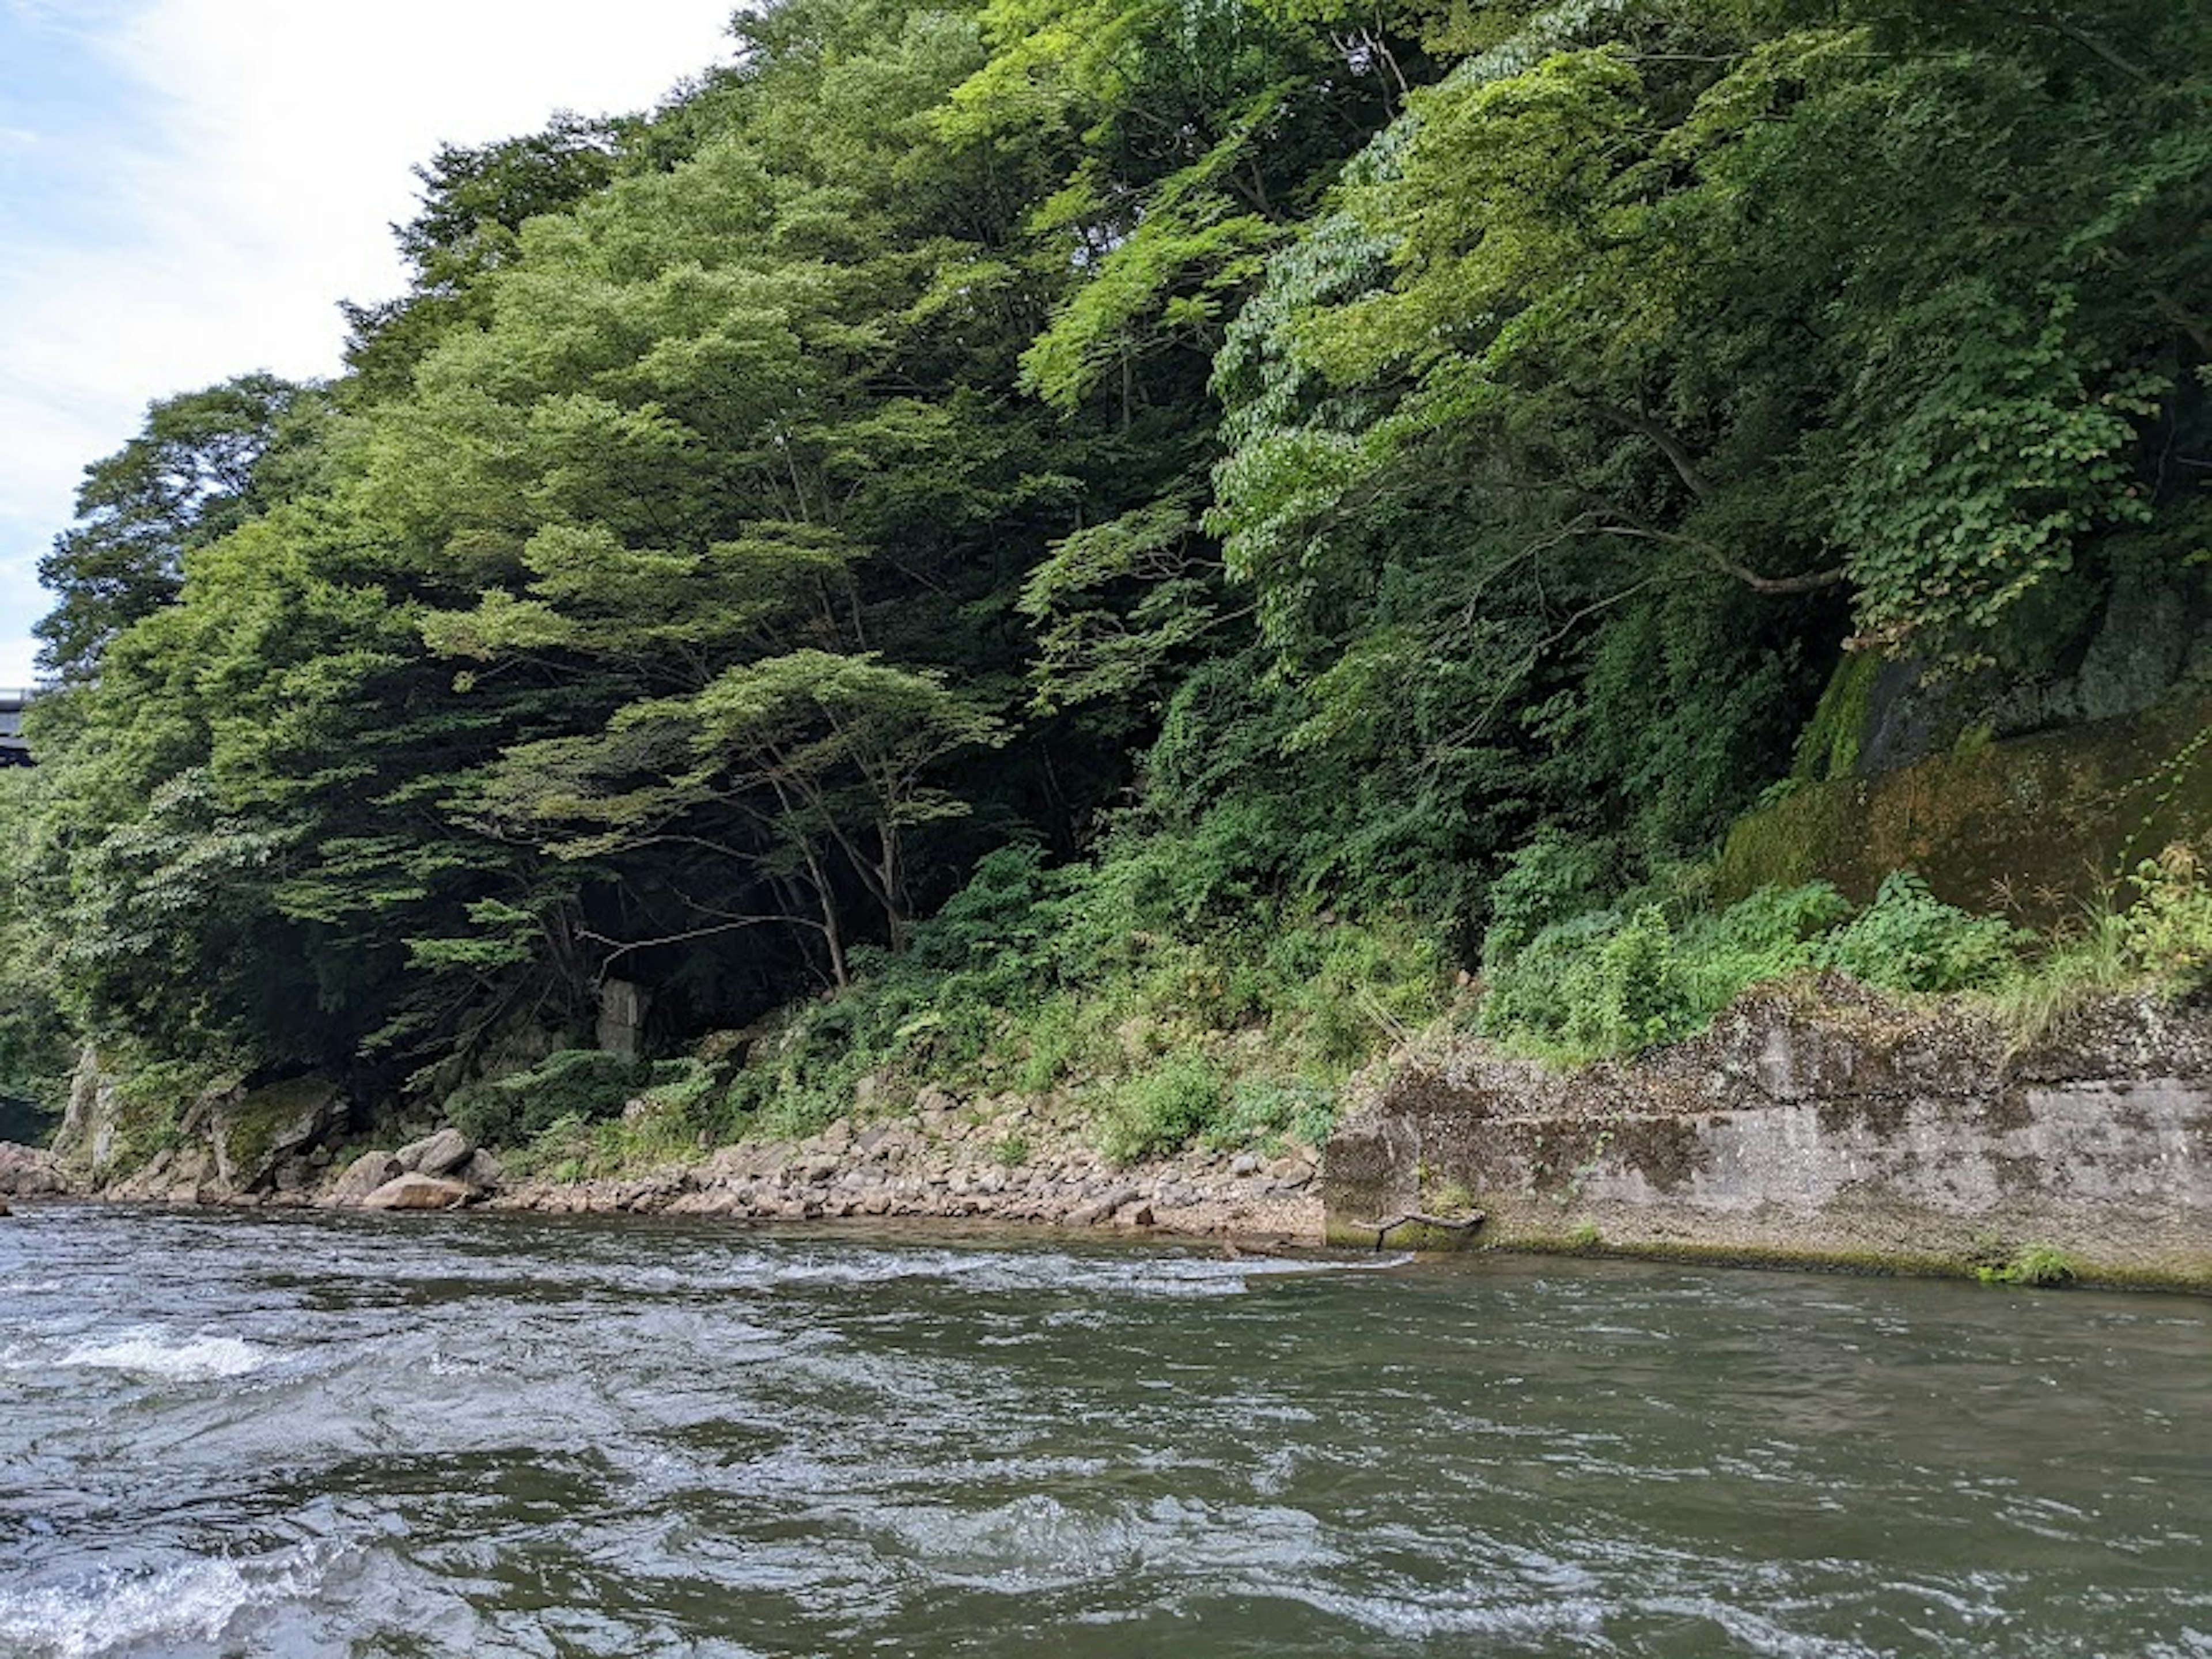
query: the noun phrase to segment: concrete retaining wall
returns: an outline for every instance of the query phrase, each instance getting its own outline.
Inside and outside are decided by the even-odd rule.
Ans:
[[[1487,1219],[1467,1236],[1413,1223],[1390,1232],[1389,1243],[1575,1247],[1927,1271],[1965,1271],[2034,1243],[2063,1251],[2085,1278],[2212,1286],[2212,1022],[2147,1003],[2114,1004],[2081,1018],[2061,1038],[2016,1053],[1998,1032],[1949,1016],[1908,1013],[1832,987],[1834,1000],[1766,994],[1740,1004],[1706,1036],[1650,1060],[1562,1077],[1474,1046],[1406,1060],[1330,1143],[1323,1171],[1328,1231],[1337,1242],[1373,1243],[1378,1224],[1412,1212],[1449,1221],[1479,1208]]]

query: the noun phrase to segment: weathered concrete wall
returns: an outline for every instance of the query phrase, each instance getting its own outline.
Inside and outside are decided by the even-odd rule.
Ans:
[[[2212,1286],[2212,1019],[2142,1003],[2112,1005],[2079,1020],[2060,1039],[2012,1053],[2000,1033],[1952,1016],[1908,1014],[1831,985],[1826,996],[1800,1001],[1776,993],[1746,1000],[1704,1037],[1641,1063],[1601,1066],[1568,1078],[1471,1046],[1404,1062],[1328,1146],[1323,1175],[1329,1232],[1339,1242],[1373,1243],[1379,1223],[1413,1212],[1448,1219],[1479,1207],[1488,1218],[1474,1238],[1492,1244],[1605,1248],[1936,1271],[1961,1271],[2028,1244],[2051,1245],[2074,1259],[2085,1277]],[[1392,1243],[1458,1242],[1415,1224],[1391,1233]]]

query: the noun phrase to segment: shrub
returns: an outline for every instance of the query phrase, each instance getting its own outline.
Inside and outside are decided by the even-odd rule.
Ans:
[[[1818,955],[1820,963],[1875,987],[1904,992],[1948,993],[1993,987],[2017,970],[2025,935],[1999,917],[1974,915],[1936,899],[1917,873],[1899,871],[1886,878],[1873,903],[1828,938]]]
[[[1609,848],[1546,829],[1514,854],[1486,890],[1491,922],[1484,938],[1483,955],[1486,967],[1512,957],[1543,931],[1598,908],[1600,897],[1610,887],[1613,857]]]
[[[464,1088],[448,1098],[444,1110],[448,1120],[478,1145],[512,1146],[547,1131],[564,1119],[587,1123],[618,1115],[628,1102],[656,1085],[672,1085],[691,1079],[699,1062],[681,1060],[656,1066],[643,1060],[593,1049],[568,1049],[555,1052],[524,1071]]]
[[[1202,1140],[1212,1150],[1224,1150],[1253,1145],[1266,1146],[1279,1145],[1285,1138],[1315,1148],[1323,1144],[1334,1127],[1340,1109],[1337,1090],[1311,1079],[1251,1076],[1239,1079],[1230,1090],[1226,1104],[1216,1121],[1203,1132]]]
[[[1859,914],[1827,883],[1760,890],[1718,913],[1697,915],[1675,927],[1659,906],[1647,904],[1630,914],[1599,909],[1549,925],[1490,967],[1488,988],[1479,1020],[1484,1032],[1511,1046],[1566,1062],[1630,1054],[1696,1033],[1748,988],[1819,969],[1835,969],[1882,989],[1937,994],[1996,986],[2017,974],[2023,935],[1999,918],[1974,915],[1935,899],[1917,876],[1901,872],[1886,880],[1875,902]]]
[[[2157,859],[2142,862],[2130,879],[2136,899],[2120,920],[2121,935],[2129,957],[2140,970],[2172,993],[2185,994],[2201,990],[2212,978],[2212,886],[2206,883],[2203,860],[2185,844],[2170,845]]]
[[[1184,1054],[1168,1057],[1127,1080],[1115,1091],[1103,1121],[1102,1149],[1111,1160],[1123,1164],[1176,1152],[1215,1124],[1224,1105],[1224,1079],[1218,1066],[1203,1054]]]

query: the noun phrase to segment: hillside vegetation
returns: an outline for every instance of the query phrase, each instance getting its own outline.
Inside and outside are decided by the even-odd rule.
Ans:
[[[2188,855],[2113,878],[2112,909],[2053,947],[1899,879],[1856,909],[1820,886],[1713,904],[1704,860],[1761,796],[1865,767],[1869,700],[1894,681],[1972,742],[2203,693],[2212,594],[2212,11],[2159,0],[2003,6],[1938,1],[783,0],[735,20],[738,58],[636,118],[580,120],[426,162],[403,296],[349,308],[348,371],[306,386],[255,374],[155,404],[137,438],[93,467],[52,555],[34,769],[1,775],[0,1091],[50,1098],[77,1042],[175,1085],[333,1072],[362,1100],[465,1116],[479,1137],[653,1133],[671,1147],[815,1121],[920,1079],[1075,1096],[1121,1156],[1211,1134],[1318,1136],[1338,1080],[1398,1034],[1448,1014],[1565,1058],[1666,1041],[1759,976],[1840,969],[1909,992],[2047,984],[2052,973],[2193,985],[2212,927]],[[642,988],[646,1060],[585,1061],[609,983]]]

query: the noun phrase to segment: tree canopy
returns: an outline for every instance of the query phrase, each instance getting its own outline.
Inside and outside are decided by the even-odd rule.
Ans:
[[[2020,714],[2079,664],[2124,590],[2200,606],[2212,538],[2212,15],[2141,0],[2021,9],[1852,0],[1613,0],[1378,8],[1295,0],[786,0],[738,18],[739,62],[634,118],[580,119],[426,162],[404,295],[351,307],[349,369],[322,387],[252,374],[155,404],[140,434],[93,467],[47,564],[46,660],[66,688],[35,715],[36,775],[8,793],[16,896],[6,925],[37,936],[39,1006],[167,1051],[447,1077],[520,1024],[582,1029],[607,978],[652,983],[667,1041],[732,1024],[896,954],[992,849],[1024,845],[1110,884],[1171,846],[1183,915],[1323,907],[1401,916],[1471,957],[1496,884],[1525,847],[1571,845],[1626,875],[1694,855],[1802,757],[1824,691],[1878,661]]]

